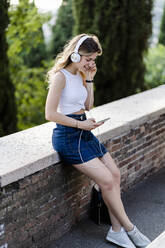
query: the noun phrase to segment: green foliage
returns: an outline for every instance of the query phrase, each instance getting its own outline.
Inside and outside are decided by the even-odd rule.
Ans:
[[[44,42],[42,28],[42,24],[49,20],[49,15],[43,15],[39,14],[37,9],[33,3],[29,3],[29,0],[20,0],[19,5],[11,7],[9,13],[10,20],[10,24],[8,27],[8,37],[7,35],[9,46],[9,50],[8,54],[11,60],[15,60],[15,56],[19,56],[18,63],[22,60],[22,63],[26,64],[29,68],[34,66],[37,67],[41,65],[41,61],[45,58],[46,52],[46,48]]]
[[[144,58],[145,63],[146,65],[145,84],[147,89],[150,89],[158,86],[162,84],[165,84],[165,46],[164,46],[160,44],[158,46],[149,49],[148,52]]]
[[[42,67],[36,68],[27,68],[26,66],[22,66],[20,71],[19,71],[17,75],[21,80],[17,82],[16,100],[19,107],[18,110],[18,126],[19,130],[22,130],[36,125],[40,125],[41,123],[45,123],[45,117],[44,113],[45,103],[47,91],[47,84],[45,81],[45,77],[48,67],[52,66],[51,62],[45,62]]]
[[[17,131],[16,126],[17,119],[16,118],[16,105],[14,95],[14,88],[9,76],[9,70],[7,54],[7,50],[8,48],[6,40],[6,35],[5,31],[8,24],[8,13],[9,1],[5,0],[1,0],[0,5],[0,50],[1,48],[0,57],[0,101],[1,99],[0,108],[0,136],[7,135],[16,131]]]
[[[73,10],[73,15],[75,20],[75,24],[73,30],[74,35],[76,35],[82,33],[91,33],[89,32],[95,33],[95,31],[92,26],[93,25],[93,21],[96,13],[95,10],[95,5],[97,9],[97,5],[96,0],[91,1],[87,0],[72,0],[73,4],[72,6]],[[103,3],[107,1],[99,1]],[[102,19],[103,23],[105,20],[103,21]],[[99,10],[99,7],[98,8]]]
[[[86,33],[93,33],[98,36],[103,48],[103,55],[99,58],[97,63],[98,71],[96,75],[95,82],[96,89],[95,96],[95,104],[100,105],[135,93],[138,89],[143,90],[145,89],[144,80],[145,67],[143,61],[143,53],[148,49],[148,39],[152,32],[152,19],[151,12],[153,4],[153,0],[137,0],[133,1],[109,0],[102,1],[98,0],[91,1],[83,0],[73,0],[74,6],[75,28],[75,33],[85,32]]]
[[[18,110],[18,126],[19,130],[31,127],[45,122],[44,112],[44,108],[46,95],[46,88],[45,77],[47,69],[50,65],[50,62],[45,62],[43,58],[46,58],[45,51],[45,46],[43,38],[42,28],[42,24],[48,20],[50,16],[39,14],[34,4],[30,4],[28,0],[20,0],[18,5],[14,7],[10,8],[9,14],[10,16],[10,24],[7,31],[7,38],[9,46],[8,55],[10,63],[10,73],[11,77],[16,89],[16,93],[15,93]]]
[[[159,40],[158,42],[161,44],[165,45],[165,4],[164,6],[163,15],[162,16],[160,29]]]
[[[50,56],[56,57],[58,53],[62,51],[62,49],[68,39],[69,40],[72,36],[72,31],[74,23],[73,17],[72,14],[72,0],[63,0],[62,4],[58,11],[56,22],[54,26],[52,28],[52,38],[50,42],[49,49]]]

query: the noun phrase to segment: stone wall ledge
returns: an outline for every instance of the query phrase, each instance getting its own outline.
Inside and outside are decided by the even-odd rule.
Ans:
[[[19,180],[36,172],[48,167],[49,166],[61,162],[57,152],[54,151],[52,147],[51,140],[52,131],[55,125],[52,121],[44,124],[0,138],[0,186],[2,187]],[[125,98],[94,108],[90,112],[86,112],[88,118],[93,117],[98,121],[105,118],[109,117],[112,119],[106,122],[100,127],[94,130],[93,133],[103,142],[111,138],[117,137],[128,130],[135,128],[138,125],[155,118],[165,113],[165,85],[162,85],[153,89],[137,94]]]

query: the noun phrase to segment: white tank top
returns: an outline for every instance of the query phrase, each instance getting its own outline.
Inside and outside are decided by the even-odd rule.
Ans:
[[[87,98],[87,91],[83,84],[83,80],[79,72],[78,71],[75,75],[64,69],[59,70],[64,74],[66,81],[66,83],[64,88],[62,91],[58,107],[57,111],[65,115],[70,114],[71,114],[80,110],[81,109],[85,109],[85,105],[84,104]]]

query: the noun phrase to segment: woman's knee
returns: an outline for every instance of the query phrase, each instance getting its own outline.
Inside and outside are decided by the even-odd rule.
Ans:
[[[112,190],[115,184],[114,177],[112,176],[107,177],[109,176],[105,177],[107,178],[102,179],[102,180],[99,184],[100,187],[102,191],[106,190],[107,191]]]
[[[120,184],[121,175],[120,170],[120,169],[116,167],[112,174],[114,178],[114,181],[119,184]]]
[[[113,177],[115,182],[118,184],[120,184],[120,182],[121,176],[120,171],[113,159],[109,153],[105,154],[103,158],[100,159],[106,166],[109,170],[111,173]]]

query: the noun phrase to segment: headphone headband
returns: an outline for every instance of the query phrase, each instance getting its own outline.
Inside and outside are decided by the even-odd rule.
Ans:
[[[75,63],[80,62],[81,58],[81,56],[78,52],[79,48],[84,41],[88,38],[90,38],[90,36],[86,35],[82,37],[81,37],[77,43],[73,53],[72,53],[70,57],[71,61]]]
[[[79,41],[78,41],[74,50],[75,53],[78,53],[79,48],[84,41],[88,38],[90,38],[90,36],[86,35],[82,37],[81,37]]]

